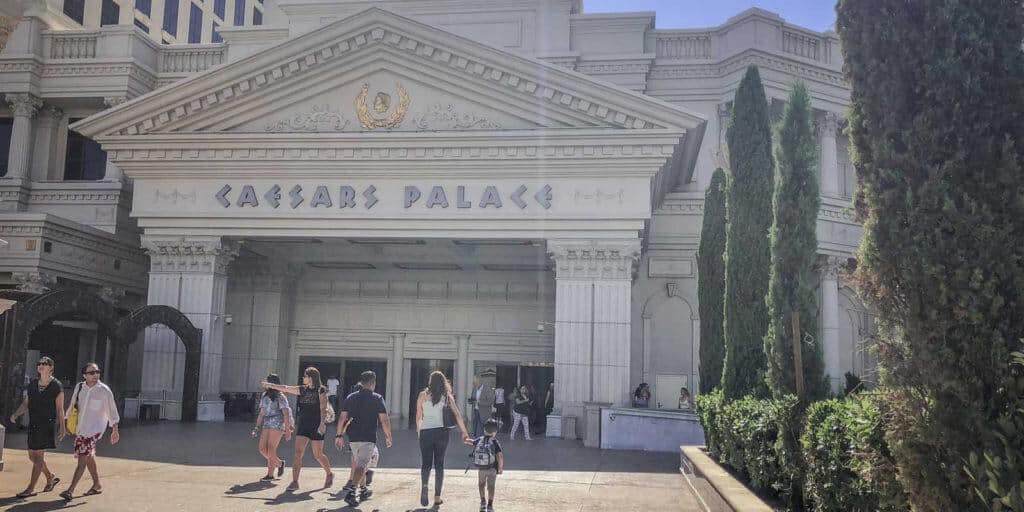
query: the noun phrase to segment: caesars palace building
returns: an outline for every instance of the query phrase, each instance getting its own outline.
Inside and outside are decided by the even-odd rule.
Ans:
[[[511,390],[516,383],[555,388],[555,410],[578,418],[586,401],[625,406],[638,382],[651,383],[654,407],[676,409],[680,386],[698,389],[699,326],[696,261],[705,188],[715,167],[726,165],[724,135],[735,91],[748,65],[758,65],[775,116],[796,79],[810,88],[819,140],[822,198],[818,220],[821,333],[826,370],[837,388],[846,373],[871,374],[874,362],[862,347],[874,321],[841,276],[862,235],[850,212],[854,177],[842,128],[849,99],[837,36],[791,25],[777,15],[753,8],[714,28],[655,29],[655,12],[588,14],[579,0],[37,0],[3,3],[0,87],[5,99],[0,117],[0,287],[38,293],[67,288],[88,290],[127,310],[145,304],[173,305],[202,330],[199,419],[223,419],[222,394],[254,391],[270,371],[293,383],[310,363],[350,387],[364,369],[374,369],[395,418],[406,418],[430,370],[440,368],[453,377],[457,395],[468,396],[472,375],[484,375]],[[164,418],[179,417],[184,349],[171,329],[154,325],[130,349],[126,395],[162,405]],[[61,375],[74,380],[79,364],[106,354],[104,331],[88,321],[69,319],[38,328],[31,338],[29,356],[54,355]]]

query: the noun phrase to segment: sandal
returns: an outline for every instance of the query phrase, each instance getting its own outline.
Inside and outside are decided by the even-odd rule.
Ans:
[[[102,489],[100,489],[90,488],[87,492],[82,495],[85,496],[90,496],[102,494]]]
[[[73,497],[70,491],[64,491],[59,494],[59,496],[69,503],[73,498]]]
[[[22,499],[36,496],[38,494],[34,492],[29,490],[25,490],[17,494],[15,497],[18,498]]]
[[[57,484],[61,481],[59,477],[55,477],[49,481],[45,486],[43,490],[43,492],[49,492],[53,490]]]

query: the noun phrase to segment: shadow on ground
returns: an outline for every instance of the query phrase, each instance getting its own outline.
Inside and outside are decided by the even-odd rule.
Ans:
[[[265,467],[265,460],[259,455],[257,441],[250,436],[251,424],[238,422],[214,423],[186,423],[163,421],[143,424],[131,423],[122,426],[120,443],[111,447],[108,436],[101,440],[98,450],[100,457],[104,457],[201,466],[222,466]],[[506,470],[656,473],[678,473],[678,454],[594,449],[583,447],[581,442],[535,436],[533,441],[509,440],[506,433],[498,437],[506,453]],[[420,468],[420,453],[415,431],[399,430],[394,433],[394,447],[383,448],[383,437],[381,434],[381,468]],[[463,445],[453,432],[446,458],[446,468],[451,471],[462,471],[468,464],[470,447]],[[347,448],[341,453],[328,441],[325,451],[336,469],[349,465],[350,453]],[[26,445],[25,432],[8,431],[6,447],[24,449]],[[277,454],[290,465],[295,443],[282,441]],[[244,494],[250,488],[259,491],[258,482],[230,489],[228,494]],[[53,510],[44,508],[17,509],[18,504],[0,502],[0,508],[10,506],[9,510]],[[71,454],[72,441],[65,440],[56,451]],[[304,467],[317,467],[307,449]],[[328,427],[329,440],[334,434],[334,424]]]

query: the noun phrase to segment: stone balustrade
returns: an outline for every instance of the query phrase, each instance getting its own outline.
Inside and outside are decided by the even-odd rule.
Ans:
[[[707,59],[712,58],[712,40],[716,35],[712,32],[697,32],[686,30],[658,30],[655,39],[655,54],[659,58],[686,60]]]
[[[75,30],[73,31],[60,31],[44,33],[43,40],[44,56],[50,59],[92,59],[97,57],[97,42],[101,34],[100,30]]]
[[[203,45],[177,45],[162,48],[158,59],[159,61],[159,73],[191,73],[204,71],[224,61],[226,54],[227,46],[223,44],[205,44]]]

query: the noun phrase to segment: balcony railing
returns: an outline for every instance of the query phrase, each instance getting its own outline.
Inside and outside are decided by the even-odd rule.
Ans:
[[[686,60],[697,59],[708,59],[712,57],[712,40],[713,34],[709,32],[660,31],[655,40],[655,56],[661,58]]]
[[[220,44],[212,44],[208,45],[169,46],[161,48],[159,58],[159,73],[191,73],[203,71],[223,62],[226,55],[226,45]]]
[[[97,44],[101,31],[76,31],[55,32],[44,35],[44,44],[49,46],[48,58],[53,59],[87,59],[96,58]]]

